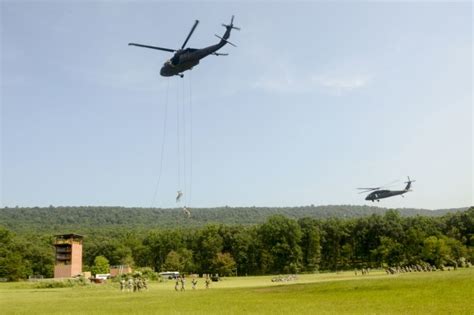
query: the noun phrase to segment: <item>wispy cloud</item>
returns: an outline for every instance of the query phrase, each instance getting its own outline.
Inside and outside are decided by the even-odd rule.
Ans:
[[[251,88],[260,89],[273,93],[307,93],[316,91],[333,95],[341,95],[368,87],[372,81],[374,76],[371,70],[371,63],[358,60],[353,60],[335,61],[323,69],[318,69],[314,71],[307,71],[314,65],[306,64],[302,65],[297,63],[288,56],[276,53],[275,51],[263,46],[256,44],[250,44],[252,48],[249,53],[248,59],[256,64],[252,66],[262,69],[261,75],[254,80]],[[272,55],[272,62],[270,63],[260,60],[261,56],[268,56]]]
[[[322,88],[329,90],[338,94],[342,94],[356,89],[360,89],[366,87],[370,83],[371,79],[371,75],[351,75],[347,76],[312,76],[311,80],[314,84]]]
[[[156,78],[159,77],[158,70],[154,71],[139,63],[131,63],[125,64],[118,62],[108,61],[94,66],[84,65],[69,65],[63,66],[63,69],[72,76],[84,81],[88,81],[96,85],[105,87],[131,91],[155,91],[161,89],[165,86],[163,81],[157,81]]]
[[[273,42],[263,45],[262,40],[266,33],[272,30],[273,25],[265,25],[263,29],[261,24],[249,25],[244,38],[239,38],[246,50],[236,51],[237,58],[246,61],[246,68],[258,70],[250,76],[248,72],[244,73],[242,79],[242,87],[278,94],[293,94],[318,93],[339,96],[369,87],[374,77],[374,72],[373,60],[349,56],[344,58],[340,57],[328,58],[326,64],[299,56],[280,49],[280,42]]]
[[[253,87],[266,90],[271,92],[282,93],[305,93],[317,90],[336,95],[340,95],[359,89],[367,87],[372,79],[372,75],[364,75],[360,74],[352,75],[319,75],[315,74],[311,75],[303,75],[298,77],[285,73],[279,73],[281,74],[270,76],[263,76],[255,81]]]

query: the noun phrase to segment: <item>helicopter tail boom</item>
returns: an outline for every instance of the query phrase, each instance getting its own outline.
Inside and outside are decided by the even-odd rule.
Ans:
[[[231,45],[235,47],[237,47],[237,46],[229,41],[224,37],[225,38],[218,36],[220,35],[215,34],[215,36],[220,39],[222,39],[220,40]]]

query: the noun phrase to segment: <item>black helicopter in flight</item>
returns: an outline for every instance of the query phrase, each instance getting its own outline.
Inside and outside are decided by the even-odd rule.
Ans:
[[[199,22],[197,19],[180,49],[172,49],[133,43],[129,43],[128,45],[166,51],[175,53],[173,57],[166,61],[160,71],[160,75],[167,77],[178,75],[178,76],[183,77],[183,72],[191,69],[199,63],[199,61],[209,55],[224,56],[229,54],[217,53],[218,50],[228,43],[229,44],[235,47],[235,45],[228,41],[232,29],[240,30],[240,28],[233,26],[234,15],[232,16],[230,24],[222,24],[226,29],[226,31],[222,37],[214,35],[220,39],[220,43],[200,49],[190,48],[184,48],[193,33]]]
[[[408,176],[408,181],[404,183],[407,183],[406,187],[402,190],[393,190],[381,189],[385,187],[363,188],[357,188],[364,191],[359,192],[361,193],[365,193],[371,191],[373,191],[364,199],[374,202],[375,200],[379,203],[380,199],[386,198],[398,195],[404,196],[402,195],[410,191],[411,191],[411,183],[416,181],[415,180],[411,180]]]

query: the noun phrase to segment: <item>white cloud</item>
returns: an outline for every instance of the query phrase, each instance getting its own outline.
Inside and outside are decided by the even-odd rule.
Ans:
[[[334,76],[314,76],[311,78],[314,83],[319,86],[326,89],[339,94],[366,87],[369,83],[371,79],[371,76],[365,75],[355,75],[351,76],[342,77]]]
[[[258,44],[246,43],[252,48],[247,51],[247,59],[251,62],[250,66],[257,68],[262,70],[261,75],[254,80],[251,86],[256,89],[262,89],[268,92],[275,93],[307,93],[317,91],[334,95],[342,95],[360,89],[368,87],[373,77],[370,70],[372,67],[370,63],[357,60],[339,60],[336,64],[332,64],[316,71],[308,72],[308,68],[315,65],[304,65],[303,70],[291,57],[280,54],[269,48]],[[262,56],[272,56],[272,61],[268,63],[266,59],[262,60]]]
[[[116,57],[109,57],[109,59],[100,63],[98,62],[93,65],[86,65],[82,64],[78,65],[64,65],[63,69],[71,74],[71,76],[86,81],[92,82],[93,84],[109,88],[133,91],[154,91],[164,89],[165,86],[164,81],[158,81],[159,75],[159,68],[155,65],[150,65],[136,62],[136,63],[131,62],[125,63],[122,59],[122,63],[118,62]],[[154,70],[149,68],[154,66]]]
[[[283,93],[305,93],[317,90],[332,94],[340,95],[359,89],[367,87],[370,82],[372,77],[369,75],[348,75],[344,76],[330,75],[304,75],[296,77],[287,73],[281,72],[280,74],[272,76],[263,76],[255,81],[252,87],[259,89],[263,89],[270,92]]]

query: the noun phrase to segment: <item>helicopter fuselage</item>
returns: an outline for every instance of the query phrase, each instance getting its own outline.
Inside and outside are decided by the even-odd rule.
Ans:
[[[199,64],[199,60],[192,60],[181,62],[176,65],[174,65],[171,60],[166,61],[162,67],[160,71],[160,75],[165,77],[169,77],[177,75],[179,75],[183,72],[191,69],[198,64]]]
[[[402,195],[408,192],[410,190],[376,190],[369,194],[365,199],[365,200],[372,201],[372,202],[376,200],[379,201],[379,199],[387,198],[390,197],[398,195]]]
[[[170,52],[174,53],[173,57],[166,61],[163,65],[160,71],[160,75],[165,77],[178,76],[183,77],[183,72],[191,69],[198,64],[199,64],[200,60],[212,54],[217,56],[228,55],[224,53],[217,53],[218,50],[228,43],[234,46],[236,46],[228,41],[232,29],[241,30],[233,25],[234,16],[232,16],[230,24],[222,24],[226,29],[226,30],[222,37],[215,35],[221,40],[216,44],[201,49],[189,48],[185,48],[188,41],[200,21],[196,20],[192,28],[181,47],[181,49],[173,49],[134,43],[129,43],[128,45]]]
[[[187,48],[182,50],[178,50],[174,55],[174,56],[165,62],[160,71],[160,75],[163,76],[168,77],[177,75],[181,75],[184,71],[191,69],[198,64],[200,60],[212,54],[214,54],[227,43],[225,39],[229,37],[230,33],[229,29],[224,36],[224,40],[222,40],[217,44],[200,49],[191,48]]]

